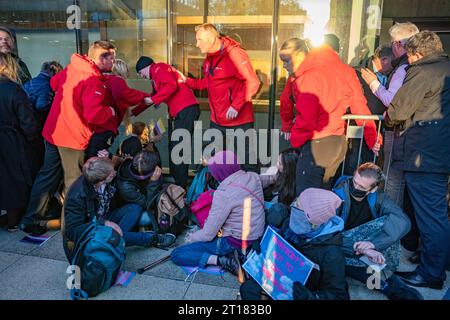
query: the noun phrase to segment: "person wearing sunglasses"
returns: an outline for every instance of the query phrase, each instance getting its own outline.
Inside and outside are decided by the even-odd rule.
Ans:
[[[400,251],[399,240],[411,229],[411,223],[405,213],[378,188],[384,180],[384,175],[380,167],[372,163],[365,163],[358,167],[353,176],[342,176],[337,182],[333,190],[344,202],[338,215],[344,220],[343,243],[343,249],[346,256],[346,275],[366,284],[371,274],[367,272],[367,265],[358,259],[362,256],[366,256],[372,264],[385,265],[388,269],[395,270],[399,263]],[[385,280],[380,280],[380,286],[376,289],[392,300],[422,300],[423,298],[417,290],[408,286],[397,276],[393,275]]]

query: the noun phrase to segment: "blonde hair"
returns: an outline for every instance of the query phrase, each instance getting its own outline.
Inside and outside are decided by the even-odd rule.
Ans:
[[[134,134],[140,138],[141,144],[145,145],[149,143],[150,141],[150,132],[148,128],[145,123],[141,122],[135,122],[126,126],[126,135],[129,135]]]
[[[20,83],[19,71],[19,67],[15,59],[9,54],[1,53],[0,51],[0,74],[8,79],[17,83]]]
[[[112,70],[112,73],[125,79],[127,79],[129,76],[129,69],[127,64],[124,60],[120,59],[115,59]]]
[[[110,55],[114,52],[116,48],[111,42],[107,41],[103,41],[99,40],[101,41],[95,41],[89,48],[88,53],[88,57],[95,61],[99,60],[102,57],[106,57]]]
[[[418,27],[414,24],[410,22],[407,22],[403,23],[396,23],[389,29],[389,33],[391,37],[391,39],[408,39],[419,32],[419,31]]]
[[[197,25],[195,28],[195,32],[197,32],[200,30],[208,31],[212,33],[212,34],[218,38],[220,37],[220,35],[217,29],[213,24],[209,23],[203,23],[205,24]]]
[[[88,182],[92,184],[96,184],[100,182],[105,180],[114,170],[114,164],[112,160],[106,157],[92,157],[86,161],[86,162],[83,166],[83,174],[85,178]]]

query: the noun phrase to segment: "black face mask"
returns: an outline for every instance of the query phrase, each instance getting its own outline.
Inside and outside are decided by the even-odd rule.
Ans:
[[[355,188],[353,180],[349,182],[349,191],[352,196],[356,198],[364,198],[368,195],[370,191],[366,191],[360,190]]]

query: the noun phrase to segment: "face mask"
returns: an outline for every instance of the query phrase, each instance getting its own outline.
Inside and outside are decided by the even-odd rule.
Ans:
[[[355,188],[353,180],[350,182],[349,183],[349,191],[352,196],[356,198],[365,198],[369,193],[369,191],[365,191],[361,190]]]
[[[290,229],[295,233],[299,235],[307,234],[313,230],[313,228],[311,224],[307,218],[306,215],[303,210],[301,210],[298,208],[292,205],[291,210],[291,214],[289,224]]]

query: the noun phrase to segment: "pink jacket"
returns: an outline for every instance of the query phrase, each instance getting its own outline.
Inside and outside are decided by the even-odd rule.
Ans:
[[[251,211],[248,235],[246,240],[255,240],[263,235],[265,223],[265,214],[263,206],[260,201],[264,204],[264,199],[262,185],[258,174],[241,170],[227,177],[219,186],[215,192],[210,212],[203,228],[191,235],[190,240],[193,242],[204,242],[211,241],[216,237],[219,230],[222,230],[222,237],[231,236],[242,241],[243,231],[243,218],[244,200],[248,197],[252,199],[251,204]]]

